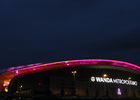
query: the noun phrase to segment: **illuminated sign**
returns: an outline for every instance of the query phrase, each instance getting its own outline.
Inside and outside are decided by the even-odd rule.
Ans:
[[[121,89],[119,87],[117,90],[117,95],[121,95]]]
[[[138,85],[137,81],[128,80],[122,79],[116,79],[110,78],[106,77],[108,78],[102,77],[91,77],[91,81],[93,82],[97,82],[110,83],[123,84],[129,85],[133,85],[137,86]]]

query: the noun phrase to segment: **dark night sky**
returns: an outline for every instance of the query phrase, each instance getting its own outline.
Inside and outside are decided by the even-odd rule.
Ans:
[[[35,63],[44,63],[66,60],[92,58],[100,58],[120,60],[130,62],[135,64],[140,65],[140,0],[0,0],[0,69],[8,68],[10,67]]]

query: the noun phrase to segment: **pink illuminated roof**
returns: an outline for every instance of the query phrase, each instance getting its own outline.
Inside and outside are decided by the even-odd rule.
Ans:
[[[46,64],[39,63],[33,64],[22,66],[12,67],[7,69],[7,71],[20,70],[34,68],[45,66],[61,65],[64,65],[60,67],[64,67],[77,66],[81,66],[88,65],[86,66],[91,65],[103,65],[116,66],[128,68],[138,71],[140,71],[140,66],[127,62],[123,61],[116,60],[106,59],[79,59],[77,60],[72,60],[62,61],[50,63],[44,63]]]
[[[111,66],[122,67],[138,71],[139,73],[140,71],[140,66],[138,66],[138,65],[123,61],[116,60],[106,59],[79,59],[75,60],[71,60],[63,61],[48,63],[43,63],[45,64],[41,63],[31,64],[30,65],[20,66],[8,68],[6,72],[5,73],[5,77],[8,73],[9,77],[13,77],[13,75],[15,76],[21,74],[28,73],[32,73],[45,70],[49,70],[61,68],[73,67],[80,66],[95,66],[93,65],[99,66],[97,65]]]

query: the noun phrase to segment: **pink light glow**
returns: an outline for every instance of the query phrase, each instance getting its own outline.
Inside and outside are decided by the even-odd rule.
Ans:
[[[26,67],[24,66],[18,66],[14,69],[20,69]]]
[[[25,70],[30,70],[30,74],[32,69],[32,72],[35,68],[36,70],[37,71],[45,70],[49,70],[61,68],[71,67],[82,66],[88,66],[101,65],[114,66],[123,67],[135,70],[140,72],[140,66],[130,63],[123,61],[116,60],[104,59],[77,59],[79,60],[74,60],[62,61],[50,63],[43,64],[39,63],[34,64],[30,64],[25,67],[22,66],[21,69],[19,65],[18,70],[16,70],[16,73],[20,73],[18,72]],[[9,71],[14,69],[14,67],[8,69],[11,69],[7,71]]]
[[[25,67],[31,67],[29,66],[40,65],[44,63],[34,63],[36,64],[31,64],[27,65],[19,66],[8,68],[7,71],[11,71],[17,69],[21,69]]]
[[[28,64],[30,65],[26,65],[26,67],[34,66],[36,64]]]
[[[43,63],[41,63],[36,63],[33,65],[39,65]]]
[[[25,72],[25,74],[32,73],[40,71],[51,70],[61,68],[71,67],[82,66],[89,66],[93,65],[92,66],[96,65],[100,65],[113,66],[123,67],[135,70],[140,72],[140,66],[130,63],[123,61],[114,60],[106,59],[81,59],[77,60],[72,60],[64,61],[49,63],[38,65],[31,64],[34,66],[30,66],[29,68],[29,66],[25,68],[19,69],[19,71],[28,70],[33,70],[31,71]],[[33,72],[34,69],[35,69],[37,70]],[[21,74],[24,75],[24,73]]]
[[[11,71],[15,69],[17,67],[10,67],[12,68],[8,68],[7,71]]]
[[[10,82],[4,82],[3,87],[4,85],[4,87],[9,85]]]
[[[119,87],[117,90],[117,95],[121,95],[121,89]]]
[[[22,70],[34,68],[46,66],[51,66],[60,64],[64,64],[64,65],[69,67],[72,66],[70,67],[74,66],[78,66],[91,65],[105,65],[116,66],[128,68],[138,71],[140,71],[140,66],[130,63],[122,61],[115,60],[103,59],[82,59],[80,60],[75,60],[63,61],[57,62],[49,63],[38,65],[30,66],[29,68],[29,66],[25,68],[20,69],[18,70]],[[104,63],[105,62],[107,63]]]
[[[16,74],[18,74],[18,70],[16,70]]]
[[[6,84],[3,84],[3,86],[6,86]]]

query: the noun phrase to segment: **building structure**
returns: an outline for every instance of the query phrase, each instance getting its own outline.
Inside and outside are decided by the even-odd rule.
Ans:
[[[78,96],[99,97],[104,97],[104,96],[112,98],[117,97],[133,97],[140,98],[140,84],[139,86],[140,80],[139,78],[140,74],[140,66],[127,62],[123,61],[107,59],[80,59],[76,60],[71,60],[48,63],[43,64],[41,63],[32,64],[24,66],[20,66],[8,68],[8,69],[0,73],[0,92],[20,93],[27,94],[41,94],[63,96],[77,95]]]

